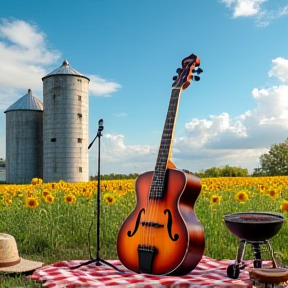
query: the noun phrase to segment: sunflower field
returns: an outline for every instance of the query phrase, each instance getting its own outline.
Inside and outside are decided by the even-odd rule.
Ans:
[[[97,195],[98,181],[92,181],[80,183],[67,183],[63,181],[56,183],[43,183],[41,179],[33,178],[30,185],[0,185],[0,232],[13,235],[17,242],[20,254],[29,259],[38,260],[47,264],[63,260],[95,258],[97,241],[96,236]],[[196,214],[204,228],[206,245],[204,255],[217,259],[235,259],[239,240],[229,232],[222,217],[228,213],[257,211],[281,213],[287,220],[288,202],[288,176],[281,177],[249,177],[201,178],[202,189],[194,208]],[[121,224],[131,212],[136,204],[134,184],[136,180],[102,180],[100,198],[101,205],[100,218],[100,254],[102,258],[112,259],[117,257],[116,248],[116,242],[118,230]],[[288,225],[285,221],[279,233],[270,241],[278,261],[284,265],[288,265],[288,250],[286,246],[288,242]],[[246,248],[245,258],[253,259],[253,251]],[[264,247],[263,258],[266,256]],[[267,252],[267,259],[270,259]]]

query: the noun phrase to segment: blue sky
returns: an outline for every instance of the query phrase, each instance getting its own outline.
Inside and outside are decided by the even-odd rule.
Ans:
[[[259,164],[259,156],[268,151],[272,144],[284,142],[288,135],[288,0],[177,0],[147,0],[143,1],[129,0],[85,0],[81,1],[69,0],[43,2],[38,0],[0,0],[0,157],[5,158],[5,110],[30,90],[42,101],[42,77],[59,67],[66,58],[70,66],[90,78],[89,103],[89,137],[91,142],[97,132],[99,119],[104,118],[104,129],[101,141],[101,173],[140,173],[154,169],[171,92],[172,79],[183,58],[193,53],[201,59],[201,67],[204,71],[199,82],[194,82],[182,92],[173,146],[172,160],[178,168],[195,172],[212,167],[227,165],[248,168],[251,173]],[[97,145],[89,150],[90,164],[90,175],[97,174]]]

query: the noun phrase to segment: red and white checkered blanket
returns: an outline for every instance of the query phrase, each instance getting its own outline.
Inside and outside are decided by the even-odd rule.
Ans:
[[[253,267],[253,261],[246,261],[248,265],[245,269],[240,270],[239,278],[235,280],[228,277],[226,271],[228,266],[235,263],[235,260],[215,260],[204,256],[196,268],[188,274],[180,277],[172,276],[160,276],[145,274],[139,274],[129,271],[121,264],[119,260],[105,260],[120,269],[125,271],[125,273],[121,273],[109,266],[105,265],[97,266],[93,263],[82,266],[76,269],[71,269],[84,262],[83,260],[64,261],[42,267],[36,270],[29,278],[36,281],[43,282],[42,287],[53,288],[99,287],[108,287],[106,286],[136,288],[134,287],[149,288],[153,287],[162,288],[191,288],[200,287],[204,288],[219,287],[253,287],[252,282],[249,278],[249,268]]]

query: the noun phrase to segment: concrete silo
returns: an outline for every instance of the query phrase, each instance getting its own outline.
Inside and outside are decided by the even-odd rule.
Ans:
[[[6,183],[24,184],[31,183],[32,178],[43,178],[43,153],[42,155],[43,147],[42,135],[43,123],[43,105],[41,101],[35,97],[30,89],[29,89],[27,94],[22,97],[8,108],[4,113],[6,113]]]
[[[57,182],[61,180],[68,182],[80,182],[89,180],[88,145],[88,127],[89,97],[88,93],[89,87],[89,78],[70,67],[69,63],[65,60],[61,66],[42,78],[43,84],[43,103],[44,107],[43,120],[43,178],[44,182]]]

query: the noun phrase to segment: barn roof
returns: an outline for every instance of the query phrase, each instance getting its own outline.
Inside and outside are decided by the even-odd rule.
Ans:
[[[54,70],[42,78],[42,80],[47,77],[55,75],[73,75],[83,77],[88,79],[89,81],[89,78],[83,74],[72,68],[69,64],[67,60],[64,60],[61,67],[58,68]]]
[[[33,93],[31,89],[28,89],[28,93],[23,96],[13,104],[9,107],[3,112],[5,113],[9,111],[22,110],[31,110],[38,111],[36,110],[43,111],[43,104]]]

